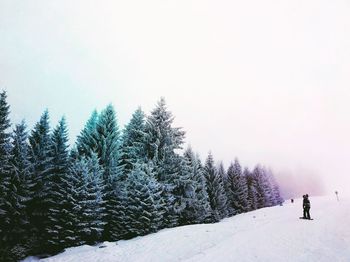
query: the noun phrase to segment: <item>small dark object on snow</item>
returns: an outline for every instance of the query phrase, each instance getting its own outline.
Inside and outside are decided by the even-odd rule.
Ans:
[[[100,248],[106,248],[108,246],[102,245],[100,246],[98,247]]]
[[[294,203],[294,199],[291,199],[291,203]]]
[[[336,196],[337,200],[338,201],[339,201],[338,192],[339,191],[335,191]]]
[[[312,218],[308,219],[310,218],[299,217],[300,219],[309,220],[315,220]]]

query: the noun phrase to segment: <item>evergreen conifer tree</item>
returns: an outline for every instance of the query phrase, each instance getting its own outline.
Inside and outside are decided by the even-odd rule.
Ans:
[[[157,165],[154,165],[152,160],[149,164],[153,167],[152,171],[156,174],[156,177],[162,188],[162,197],[165,203],[164,208],[164,212],[162,224],[162,228],[167,227],[174,227],[178,225],[180,216],[180,212],[182,211],[179,200],[176,196],[180,196],[180,192],[175,192],[176,186],[175,181],[178,176],[180,176],[181,168],[180,163],[181,165],[180,159],[177,154],[172,154],[172,157],[165,157],[165,160],[159,161]],[[178,203],[175,202],[178,201]]]
[[[271,189],[272,199],[272,205],[282,205],[284,201],[281,195],[280,190],[275,178],[271,169],[267,170],[266,171],[267,177],[269,181]]]
[[[67,198],[67,186],[65,181],[68,171],[68,162],[69,158],[68,143],[68,133],[65,118],[62,118],[57,126],[53,131],[51,138],[50,150],[51,168],[51,172],[47,175],[46,179],[48,182],[47,196],[44,201],[48,208],[48,212],[47,216],[48,222],[45,229],[47,236],[47,240],[50,251],[55,252],[63,249],[62,242],[63,237],[60,233],[64,230],[65,224],[63,206],[66,205]]]
[[[248,203],[248,207],[249,211],[257,210],[258,206],[257,200],[258,202],[257,184],[256,179],[255,181],[253,174],[247,169],[249,168],[245,168],[243,174],[246,179],[246,181],[248,189],[248,199],[247,197]]]
[[[96,125],[96,140],[97,146],[96,151],[100,164],[103,168],[104,194],[104,201],[105,219],[106,223],[104,233],[104,238],[107,240],[117,240],[125,234],[124,226],[122,218],[125,214],[125,189],[123,183],[124,175],[123,177],[122,168],[119,164],[120,158],[120,137],[119,130],[114,109],[112,105],[108,105],[101,113]]]
[[[230,207],[234,210],[236,214],[246,212],[248,208],[248,202],[247,204],[248,194],[248,189],[245,177],[243,175],[241,166],[237,158],[236,158],[234,163],[229,166],[227,173],[227,184],[228,200]]]
[[[120,143],[120,135],[119,128],[117,123],[115,111],[112,105],[110,104],[102,111],[97,121],[96,126],[95,140],[97,144],[96,151],[95,151],[104,170],[103,177],[105,181],[112,176],[117,175],[118,169],[118,162],[120,159],[120,153],[119,149]]]
[[[275,205],[274,201],[274,194],[270,178],[265,167],[263,167],[261,171],[261,183],[263,187],[264,193],[265,203],[265,207],[270,207]]]
[[[145,135],[144,148],[147,160],[152,162],[154,166],[153,172],[156,172],[156,177],[163,187],[162,196],[166,202],[163,227],[172,227],[177,225],[179,216],[180,207],[177,203],[177,206],[174,205],[176,199],[173,192],[176,188],[175,180],[176,180],[181,171],[181,159],[175,151],[176,149],[180,149],[183,143],[185,133],[180,128],[172,127],[172,124],[174,119],[171,112],[167,110],[164,98],[161,98],[156,107],[148,117],[145,126]]]
[[[29,138],[30,146],[30,159],[33,166],[33,175],[32,179],[33,183],[31,190],[33,194],[29,203],[28,204],[28,212],[29,212],[32,237],[30,241],[33,246],[33,254],[44,252],[47,247],[47,239],[46,230],[45,230],[49,223],[48,216],[48,211],[49,207],[46,203],[46,200],[50,192],[50,180],[48,179],[52,170],[52,163],[50,154],[51,142],[48,111],[46,110],[42,115],[39,121],[35,126]]]
[[[236,212],[232,205],[230,205],[229,198],[229,188],[227,172],[226,172],[222,161],[220,161],[216,167],[217,173],[222,182],[227,200],[227,215],[230,216],[231,216],[237,213]]]
[[[118,240],[121,236],[125,234],[124,226],[122,218],[125,214],[125,190],[122,181],[124,178],[120,161],[121,154],[120,149],[120,139],[119,128],[117,124],[116,115],[112,105],[109,105],[98,115],[95,110],[85,126],[78,139],[76,147],[78,149],[72,151],[71,156],[74,159],[78,153],[78,157],[90,157],[94,154],[98,156],[99,163],[103,170],[102,178],[103,182],[103,191],[104,215],[105,227],[103,237],[106,240]]]
[[[96,129],[98,118],[98,111],[94,110],[91,115],[84,128],[78,136],[77,139],[75,153],[78,153],[78,156],[84,156],[88,157],[92,155],[92,153],[97,151],[97,143],[96,139],[97,139]]]
[[[130,121],[123,131],[121,150],[121,161],[120,165],[123,167],[126,172],[130,172],[138,162],[146,162],[144,150],[145,130],[145,115],[141,109],[142,108],[138,108],[134,113]]]
[[[127,237],[132,237],[140,235],[144,235],[151,232],[154,232],[159,229],[161,222],[164,209],[161,197],[161,186],[155,179],[150,168],[144,165],[143,166],[137,165],[131,172],[128,177],[126,182],[127,192],[127,205],[126,216],[128,233]]]
[[[109,178],[108,181],[104,181],[106,189],[104,194],[105,196],[105,205],[106,213],[104,221],[107,223],[105,227],[104,234],[104,239],[108,239],[110,241],[116,241],[120,239],[124,238],[127,233],[125,221],[126,211],[126,194],[125,181],[118,178],[114,176]]]
[[[77,174],[76,167],[77,169],[77,163],[81,160],[75,159],[74,161],[70,160],[68,165],[68,169],[66,173],[62,175],[61,179],[61,183],[65,198],[64,198],[60,204],[61,213],[60,218],[59,224],[63,225],[60,231],[59,237],[60,243],[60,247],[64,248],[74,246],[79,244],[80,238],[78,233],[77,235],[77,227],[79,220],[78,212],[79,208],[78,188],[81,184],[80,178]]]
[[[6,213],[7,221],[6,229],[7,237],[7,243],[10,247],[10,253],[13,260],[19,260],[25,257],[29,251],[27,246],[29,225],[27,211],[26,213],[27,204],[30,198],[31,170],[31,165],[29,161],[26,126],[24,122],[20,124],[16,125],[12,138],[12,144],[10,162],[9,186],[7,189],[7,195],[6,199],[7,207]]]
[[[102,179],[103,171],[98,163],[98,159],[96,155],[92,154],[91,158],[86,158],[84,157],[74,163],[71,168],[72,176],[76,177],[76,191],[75,200],[77,204],[75,210],[77,217],[76,232],[79,232],[79,244],[93,244],[100,241],[105,223],[103,219],[104,212],[102,191],[103,187]]]
[[[189,169],[191,185],[190,192],[191,200],[186,207],[184,211],[185,220],[190,224],[195,223],[200,223],[205,222],[210,215],[210,207],[208,195],[206,187],[206,182],[200,162],[199,158],[195,156],[190,146],[184,153],[184,157],[186,160],[186,164]]]
[[[253,173],[253,178],[256,182],[257,202],[257,208],[261,208],[265,207],[272,206],[272,194],[271,187],[270,185],[264,169],[259,165],[258,165],[254,168]]]
[[[174,198],[174,207],[175,213],[178,218],[178,225],[184,225],[189,224],[191,220],[191,216],[189,216],[189,210],[193,209],[194,205],[195,198],[195,192],[196,186],[195,182],[192,178],[192,168],[190,164],[189,159],[183,157],[177,156],[178,160],[178,172],[176,176],[174,176],[173,181],[174,187],[172,191],[172,194]]]
[[[180,129],[182,128],[171,127],[174,119],[171,112],[167,110],[165,99],[161,98],[156,107],[147,118],[145,130],[146,135],[145,148],[147,159],[152,160],[156,163],[162,162],[165,158],[173,156],[174,150],[182,148],[185,132]]]
[[[227,177],[227,172],[226,174],[225,169],[222,161],[220,161],[217,167],[217,172],[220,177],[224,179]]]
[[[5,91],[0,92],[0,258],[5,260],[9,253],[7,239],[8,235],[7,230],[7,226],[9,222],[9,218],[7,216],[7,209],[8,209],[6,201],[8,187],[10,182],[9,178],[10,168],[9,162],[10,156],[10,134],[8,130],[10,127],[10,121],[9,116],[10,108],[7,102],[7,95]]]
[[[216,222],[224,218],[228,215],[227,206],[227,199],[224,188],[223,182],[221,177],[219,177],[218,172],[215,167],[213,158],[210,152],[209,154],[204,167],[204,173],[206,180],[207,191],[211,208],[212,214],[212,221]]]

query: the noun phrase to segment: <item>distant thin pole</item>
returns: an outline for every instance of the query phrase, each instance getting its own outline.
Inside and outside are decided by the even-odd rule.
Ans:
[[[339,201],[338,192],[339,191],[335,191],[336,196],[337,200],[338,201]]]

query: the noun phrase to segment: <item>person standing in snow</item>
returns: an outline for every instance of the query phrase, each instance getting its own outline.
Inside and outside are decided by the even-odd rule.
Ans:
[[[308,194],[307,194],[303,196],[303,218],[306,219],[311,219],[310,214],[310,207],[311,209],[310,200],[308,198]]]

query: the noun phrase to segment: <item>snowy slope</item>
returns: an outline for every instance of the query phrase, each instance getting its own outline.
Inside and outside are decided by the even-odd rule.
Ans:
[[[56,256],[48,258],[42,261],[60,261],[64,262],[77,261],[114,261],[211,261],[318,261],[350,261],[350,199],[345,199],[337,202],[334,197],[311,197],[311,215],[315,220],[311,221],[298,219],[302,214],[301,200],[297,199],[293,204],[287,203],[283,206],[267,208],[229,218],[215,224],[206,224],[186,226],[170,229],[166,229],[154,234],[129,240],[112,243],[104,242],[105,248],[86,246],[71,248]]]

